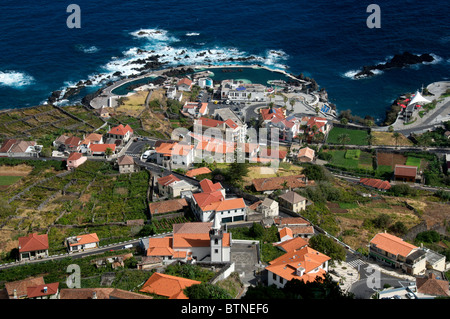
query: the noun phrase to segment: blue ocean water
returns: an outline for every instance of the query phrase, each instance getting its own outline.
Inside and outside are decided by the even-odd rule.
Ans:
[[[406,1],[376,1],[381,9],[381,29],[369,29],[366,24],[368,5],[374,1],[358,1],[342,0],[336,3],[323,0],[309,1],[298,0],[262,1],[253,0],[209,1],[134,0],[122,1],[103,0],[91,1],[83,0],[59,1],[3,0],[0,4],[0,109],[33,106],[45,101],[53,91],[75,84],[81,80],[92,80],[91,92],[95,90],[111,79],[114,72],[120,71],[124,75],[136,73],[130,61],[156,54],[169,65],[210,64],[221,65],[226,58],[255,56],[254,62],[298,75],[302,73],[313,78],[328,92],[330,101],[337,105],[338,110],[351,109],[353,113],[361,116],[370,115],[380,120],[391,103],[399,94],[414,91],[431,82],[450,79],[450,28],[448,2],[442,0],[430,2]],[[386,71],[371,78],[358,80],[352,79],[350,75],[364,66],[385,61],[394,55],[406,51],[417,54],[432,53],[436,59],[434,63]],[[69,14],[65,11],[70,3],[77,3],[81,9],[81,29],[69,29],[65,23]]]

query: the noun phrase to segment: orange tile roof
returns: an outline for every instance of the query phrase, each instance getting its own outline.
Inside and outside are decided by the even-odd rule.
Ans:
[[[300,237],[296,237],[291,239],[275,245],[276,246],[282,249],[287,252],[293,251],[295,250],[299,250],[304,247],[308,245],[308,242],[304,239]],[[281,235],[281,230],[280,232],[280,237]],[[293,234],[292,229],[291,232]],[[293,236],[292,234],[291,237]]]
[[[171,237],[165,237],[163,238],[149,238],[149,245],[147,251],[146,256],[172,256],[174,252],[172,248],[173,242],[173,238]]]
[[[289,281],[293,279],[297,279],[307,281],[314,281],[318,276],[322,278],[325,273],[323,269],[313,273],[310,273],[313,271],[331,258],[309,247],[305,247],[299,250],[290,251],[270,262],[266,269],[267,270]],[[304,275],[299,277],[296,273],[297,269],[301,267],[304,269]]]
[[[415,246],[404,241],[400,238],[396,236],[386,233],[379,233],[374,236],[374,238],[369,242],[374,245],[378,248],[394,255],[399,255],[405,257],[409,255],[413,250],[419,248]]]
[[[197,175],[207,174],[211,172],[212,171],[208,168],[206,167],[201,167],[199,168],[193,169],[186,172],[186,176],[190,177],[199,176]]]
[[[422,277],[416,278],[417,291],[424,294],[436,296],[445,296],[450,297],[449,281],[445,280],[438,280],[434,274],[431,274],[427,277]]]
[[[293,238],[293,234],[291,229],[287,227],[285,227],[280,230],[279,229],[279,233],[280,239],[281,239],[286,236],[288,236],[292,238]]]
[[[214,192],[219,190],[222,189],[222,185],[219,182],[215,183],[208,179],[203,179],[200,183],[200,187],[201,187],[203,192],[205,193]]]
[[[164,156],[180,155],[187,156],[194,147],[193,145],[189,145],[180,143],[165,143],[163,142],[155,149],[156,153],[166,155]]]
[[[114,144],[91,144],[89,147],[92,152],[105,152],[107,148],[109,148],[113,151],[115,151],[116,147],[116,145]]]
[[[36,233],[34,233],[26,237],[19,237],[19,252],[25,252],[41,250],[47,250],[49,247],[48,240],[48,236],[47,234],[39,235]]]
[[[205,223],[201,222],[193,222],[195,223],[173,224],[173,248],[177,249],[195,247],[210,247],[210,239],[209,232],[213,223],[209,222]],[[231,238],[229,233],[223,233],[222,246],[225,247],[229,247],[231,242]]]
[[[189,299],[184,295],[183,290],[186,288],[196,284],[200,284],[202,282],[198,281],[159,273],[154,273],[144,284],[140,291],[142,292],[151,293],[163,296],[169,297],[169,299]]]
[[[121,124],[117,126],[112,128],[108,133],[109,134],[121,135],[125,135],[128,132],[133,132],[133,130],[128,124],[125,126],[124,126]]]
[[[306,220],[304,218],[298,217],[275,217],[274,220],[275,223],[279,225],[310,225],[310,223]]]
[[[206,211],[206,208],[215,203],[225,199],[224,198],[222,192],[218,191],[214,191],[216,192],[201,193],[197,193],[193,194],[193,196],[199,207],[204,211]]]
[[[75,243],[71,243],[68,245],[73,246],[83,245],[87,244],[99,242],[99,239],[96,233],[90,233],[92,234],[87,234],[76,236],[77,240],[77,242]]]
[[[265,108],[267,109],[262,109],[260,110],[262,117],[264,121],[268,120],[272,120],[274,118],[285,119],[285,117],[284,110],[281,108],[276,108],[270,109],[272,108]]]

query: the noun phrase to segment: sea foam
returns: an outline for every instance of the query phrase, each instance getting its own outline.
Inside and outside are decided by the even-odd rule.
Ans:
[[[30,75],[27,74],[23,72],[13,71],[0,71],[0,85],[3,86],[7,86],[15,88],[19,88],[25,86],[31,85],[34,81],[34,78]]]

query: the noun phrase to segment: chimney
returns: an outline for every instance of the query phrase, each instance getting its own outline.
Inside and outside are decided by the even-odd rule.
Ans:
[[[49,287],[45,286],[43,288],[43,293],[47,293],[48,288]]]
[[[96,291],[93,291],[93,294],[92,299],[97,299],[97,295]]]
[[[13,294],[13,299],[18,299],[17,295],[17,291],[18,290],[14,289]]]

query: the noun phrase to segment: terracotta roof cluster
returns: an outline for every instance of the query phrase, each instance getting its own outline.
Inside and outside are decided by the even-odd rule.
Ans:
[[[169,200],[158,202],[150,203],[149,206],[150,212],[152,215],[156,214],[160,214],[172,212],[176,212],[182,210],[186,207],[188,206],[187,200],[183,198],[181,199],[177,199]]]
[[[156,272],[145,282],[143,286],[140,290],[142,292],[155,294],[167,297],[170,299],[188,299],[183,292],[184,289],[193,285],[202,283],[199,281],[193,280],[180,277],[173,276]]]
[[[419,248],[415,246],[406,242],[402,239],[396,236],[386,233],[377,233],[374,237],[370,242],[370,244],[375,246],[380,249],[396,256],[398,255],[406,257],[414,250]]]
[[[40,235],[36,233],[33,233],[28,236],[24,237],[19,237],[19,252],[27,252],[41,250],[45,250],[49,249],[48,239],[48,235],[46,234]]]
[[[282,226],[307,226],[311,225],[310,222],[309,222],[303,218],[299,217],[275,217],[274,220],[275,224]]]
[[[287,182],[287,187],[292,189],[305,187],[308,185],[314,185],[314,181],[306,181],[305,175],[293,175],[287,176],[266,178],[262,178],[254,179],[252,183],[256,191],[265,191],[283,189],[284,187],[284,182]]]
[[[186,250],[188,249],[198,247],[210,247],[210,237],[209,233],[212,226],[212,222],[202,223],[204,222],[191,222],[193,223],[173,224],[173,235],[162,238],[149,238],[148,246],[146,256],[157,257],[165,256],[177,259],[182,259],[189,258],[191,253]],[[224,233],[223,236],[222,243],[223,247],[229,247],[231,243],[231,238],[229,233]]]
[[[27,296],[28,294],[28,287],[36,287],[41,285],[45,285],[45,282],[43,277],[31,277],[26,279],[17,281],[9,282],[5,283],[5,289],[7,293],[9,299],[13,299],[14,297],[14,293],[16,294],[17,298],[22,298]]]
[[[382,190],[389,190],[391,187],[390,183],[387,181],[383,181],[379,179],[364,178],[360,178],[360,183],[366,186]]]

